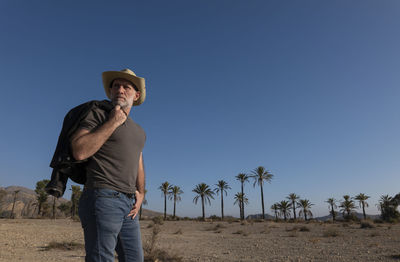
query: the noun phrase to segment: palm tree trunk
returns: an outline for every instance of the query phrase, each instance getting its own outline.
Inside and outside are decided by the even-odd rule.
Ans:
[[[243,221],[244,219],[244,202],[242,201],[240,201],[241,208],[240,209],[241,213],[240,211],[240,217]],[[243,198],[244,196],[244,184],[242,181],[241,186],[241,191]]]
[[[333,223],[335,220],[335,214],[334,210],[333,205],[331,205],[331,209],[332,219]]]
[[[205,218],[205,210],[204,203],[205,205],[204,200],[204,196],[201,196],[202,204],[202,217],[204,222]]]
[[[166,199],[166,195],[164,192],[164,220],[166,220],[166,207],[167,203]]]
[[[362,203],[363,212],[364,220],[366,220],[365,206],[363,201]]]
[[[56,198],[57,197],[53,196],[53,219],[56,219]]]
[[[261,195],[262,209],[262,218],[265,219],[264,204],[263,190],[262,183],[260,183]]]
[[[305,220],[306,222],[307,220],[307,216],[306,209],[303,209]]]
[[[173,218],[175,218],[176,212],[176,195],[174,195],[174,205],[173,214]]]
[[[10,218],[15,218],[14,215],[14,210],[16,199],[17,193],[15,193],[13,203],[12,210],[10,216]]]
[[[223,198],[223,189],[221,192],[221,220],[224,220],[224,213]]]
[[[293,209],[294,216],[294,220],[296,220],[296,212],[295,205],[295,201],[292,201]]]

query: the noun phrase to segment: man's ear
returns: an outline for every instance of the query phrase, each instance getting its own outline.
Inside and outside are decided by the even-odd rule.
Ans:
[[[138,90],[135,94],[134,99],[134,101],[137,101],[140,97],[140,93]]]

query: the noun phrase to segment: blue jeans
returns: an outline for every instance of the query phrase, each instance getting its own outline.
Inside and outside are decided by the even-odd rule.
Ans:
[[[85,188],[79,201],[79,215],[84,232],[86,255],[85,262],[114,262],[114,250],[117,252],[119,261],[143,261],[143,253],[139,221],[137,215],[134,220],[127,216],[135,202],[134,197],[130,198],[124,194],[114,190],[101,188],[89,189]]]

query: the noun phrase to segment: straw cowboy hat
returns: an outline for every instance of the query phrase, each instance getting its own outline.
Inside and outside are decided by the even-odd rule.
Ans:
[[[137,106],[143,103],[145,99],[146,95],[145,83],[145,79],[140,77],[137,77],[134,72],[129,69],[124,69],[120,71],[107,71],[102,73],[102,77],[103,81],[104,89],[106,93],[107,97],[111,99],[111,91],[110,89],[112,81],[116,79],[121,78],[129,81],[133,83],[137,88],[140,93],[140,96],[138,100],[133,103],[134,106]]]

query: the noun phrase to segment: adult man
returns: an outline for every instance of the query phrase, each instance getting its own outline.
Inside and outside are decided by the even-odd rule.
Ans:
[[[144,198],[144,169],[142,151],[145,141],[145,134],[141,127],[132,120],[129,116],[132,106],[140,105],[145,100],[145,79],[136,76],[129,68],[119,71],[107,71],[102,74],[104,88],[107,95],[114,107],[110,113],[98,108],[91,110],[85,119],[80,122],[79,128],[71,139],[72,154],[76,160],[88,159],[86,170],[87,179],[79,205],[79,214],[84,232],[85,239],[86,261],[114,261],[114,250],[117,251],[119,261],[143,261],[143,252],[141,243],[140,228],[137,214]]]

